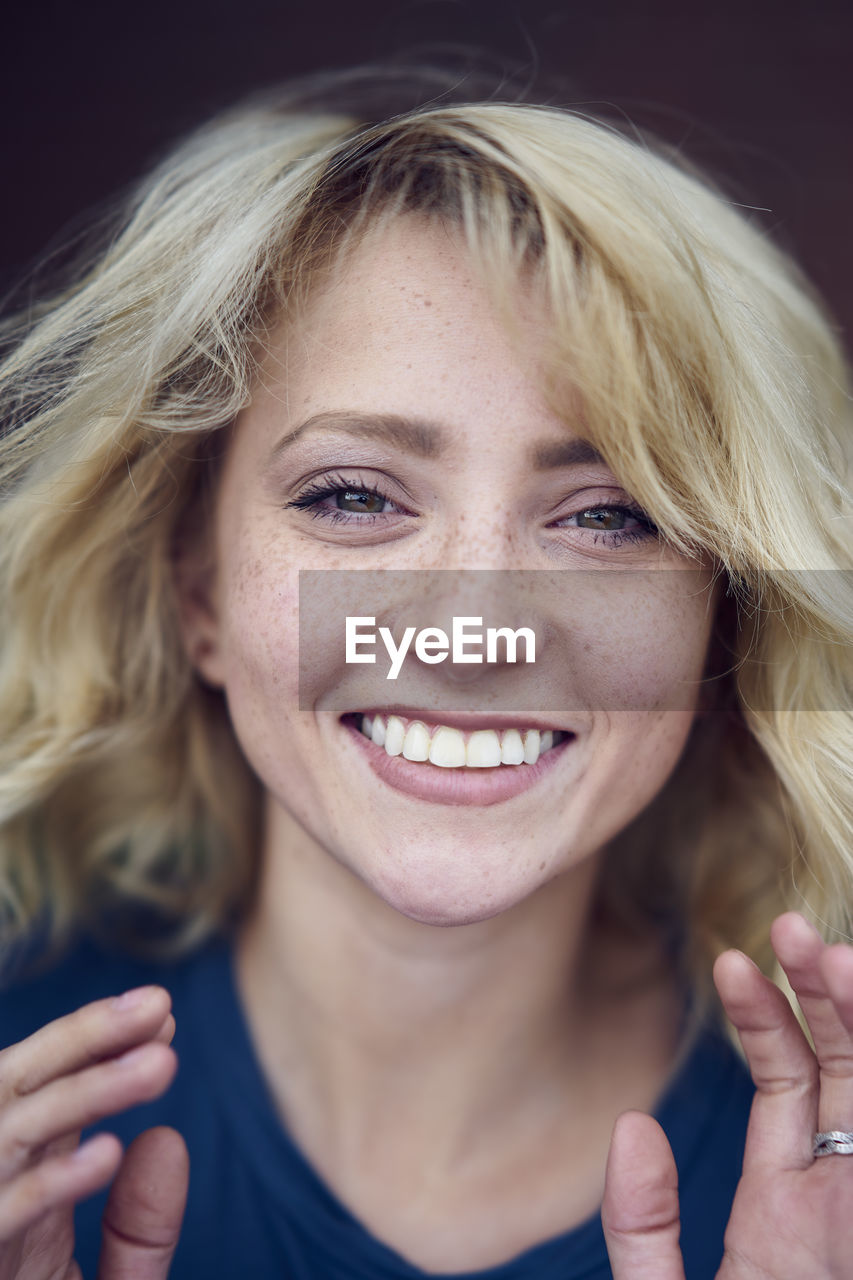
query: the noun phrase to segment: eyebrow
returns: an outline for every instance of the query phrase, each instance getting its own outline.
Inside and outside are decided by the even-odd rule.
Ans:
[[[568,440],[552,442],[543,442],[535,445],[532,454],[534,470],[543,471],[565,466],[584,465],[606,465],[603,455],[588,441],[579,437]]]
[[[336,411],[326,411],[311,416],[280,439],[271,450],[270,462],[275,461],[295,443],[306,436],[322,430],[328,430],[377,441],[394,447],[403,448],[420,457],[429,459],[438,457],[447,446],[448,433],[436,424],[420,419],[391,414],[364,414]],[[605,464],[602,454],[588,441],[579,437],[562,441],[542,441],[535,444],[529,454],[534,470],[543,471],[568,466]]]
[[[405,448],[421,457],[432,458],[439,456],[446,442],[444,433],[437,427],[424,421],[391,414],[360,414],[348,412],[322,412],[312,416],[281,438],[271,451],[270,460],[276,459],[298,440],[319,430],[330,430],[378,441],[386,444]]]

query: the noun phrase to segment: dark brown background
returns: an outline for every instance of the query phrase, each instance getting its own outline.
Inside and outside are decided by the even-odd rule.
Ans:
[[[365,3],[293,3],[285,0],[152,0],[148,3],[58,3],[48,0],[4,19],[4,63],[0,91],[5,132],[0,210],[0,288],[8,289],[48,244],[59,245],[99,205],[161,153],[171,139],[222,105],[294,73],[357,62],[439,40],[474,45],[568,82],[565,102],[621,109],[632,120],[682,145],[689,155],[724,178],[741,202],[768,210],[759,215],[800,258],[829,300],[848,338],[853,330],[853,189],[849,102],[853,48],[853,5],[847,0],[795,4],[725,0],[704,6],[676,0],[572,2],[473,0],[369,0]]]

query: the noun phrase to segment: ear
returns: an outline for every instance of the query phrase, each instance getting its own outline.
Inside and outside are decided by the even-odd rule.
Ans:
[[[185,533],[177,538],[173,546],[171,565],[180,631],[185,652],[195,671],[208,683],[221,689],[225,683],[217,593],[217,572],[214,558],[200,537]]]

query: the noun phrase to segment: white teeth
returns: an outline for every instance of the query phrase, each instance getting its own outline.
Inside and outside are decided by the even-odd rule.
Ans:
[[[429,759],[432,764],[442,767],[461,767],[466,765],[466,748],[463,734],[459,730],[445,726],[440,726],[433,735],[429,749]]]
[[[517,729],[510,729],[504,732],[501,748],[501,763],[507,765],[517,765],[524,762],[524,749],[521,735]]]
[[[388,756],[397,756],[402,754],[405,735],[405,727],[400,719],[394,715],[388,718],[384,748]]]
[[[495,767],[501,764],[501,746],[497,733],[493,730],[483,730],[472,733],[468,741],[466,749],[466,763],[469,768]]]
[[[523,731],[513,728],[501,731],[487,729],[471,732],[466,739],[464,732],[450,726],[439,725],[431,735],[426,724],[418,719],[407,724],[398,716],[383,717],[380,713],[373,716],[364,714],[361,719],[361,732],[391,757],[402,755],[410,761],[427,762],[443,768],[494,768],[500,765],[511,766],[536,764],[540,756],[562,741],[566,735],[561,731],[531,729]]]
[[[406,732],[403,744],[402,754],[406,759],[414,761],[425,761],[429,759],[430,743],[430,735],[424,723],[418,720],[411,722]]]

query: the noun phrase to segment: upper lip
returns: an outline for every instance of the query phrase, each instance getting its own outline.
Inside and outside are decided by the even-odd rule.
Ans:
[[[469,731],[481,729],[504,729],[511,728],[572,732],[564,726],[535,715],[516,715],[508,713],[487,714],[454,712],[437,709],[425,709],[400,704],[360,707],[345,714],[396,716],[407,719],[419,720],[429,724],[443,725]]]

